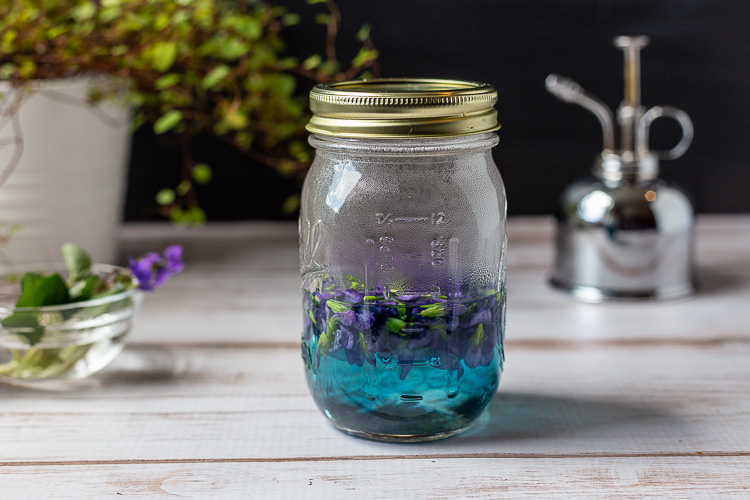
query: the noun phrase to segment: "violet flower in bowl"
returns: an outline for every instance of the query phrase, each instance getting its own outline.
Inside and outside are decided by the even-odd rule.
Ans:
[[[99,371],[109,364],[122,349],[141,305],[143,291],[152,291],[183,269],[181,257],[182,249],[178,246],[169,247],[163,256],[152,253],[141,259],[130,259],[130,268],[126,268],[92,263],[87,253],[75,244],[64,244],[62,250],[67,269],[60,272],[56,270],[41,272],[37,269],[23,273],[11,273],[0,276],[0,381],[16,385],[40,388],[57,388],[66,386],[69,382],[85,378]]]

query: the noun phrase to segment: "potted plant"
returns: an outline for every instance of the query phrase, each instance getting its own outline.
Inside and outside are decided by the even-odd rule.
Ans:
[[[302,61],[286,55],[282,35],[283,28],[300,22],[300,17],[284,8],[250,0],[231,2],[227,0],[18,0],[0,6],[0,157],[0,246],[12,260],[29,260],[29,247],[10,256],[10,250],[27,236],[53,232],[50,227],[64,227],[62,233],[86,243],[98,261],[111,261],[113,255],[94,247],[88,240],[93,233],[114,241],[114,229],[92,229],[94,217],[116,227],[122,194],[123,165],[126,159],[128,106],[113,104],[125,102],[133,112],[133,127],[147,125],[182,148],[183,180],[177,185],[161,190],[156,196],[164,214],[177,223],[201,223],[206,217],[198,203],[196,186],[209,181],[213,172],[209,165],[194,163],[190,147],[193,137],[209,133],[287,175],[302,175],[312,158],[305,142],[306,99],[296,91],[299,77],[318,82],[365,76],[368,70],[377,68],[377,54],[365,25],[357,35],[362,45],[351,66],[345,68],[338,60],[335,45],[341,13],[333,2],[308,1],[327,4],[329,10],[315,19],[328,27],[323,55],[312,53]],[[44,100],[69,107],[70,112],[90,114],[86,130],[75,134],[80,142],[50,136],[53,132],[70,133],[83,119],[63,115]],[[52,180],[54,175],[40,169],[43,165],[59,176],[49,193],[23,202],[34,182]],[[52,222],[54,214],[64,212],[52,200],[69,192],[78,211],[65,216],[65,222]],[[107,146],[98,134],[116,130],[119,137]],[[41,257],[46,259],[59,241],[43,245],[37,240],[30,245],[47,249]],[[49,135],[33,138],[34,129],[47,125]],[[93,173],[81,175],[83,162],[91,160]],[[57,85],[70,86],[82,84],[81,90],[61,92]],[[47,221],[47,229],[33,230],[33,220]],[[98,176],[106,171],[113,176],[109,182]],[[104,151],[102,159],[92,153],[97,147]]]

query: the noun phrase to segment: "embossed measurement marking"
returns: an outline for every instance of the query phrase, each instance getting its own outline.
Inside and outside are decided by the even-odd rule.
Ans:
[[[386,272],[392,271],[394,268],[393,263],[394,257],[390,245],[392,245],[394,241],[394,238],[390,236],[383,236],[378,239],[381,245],[379,248],[380,256],[378,260],[380,270]]]
[[[376,221],[378,225],[386,225],[390,226],[396,223],[404,224],[415,223],[424,223],[429,222],[434,225],[445,224],[447,223],[447,215],[443,212],[434,212],[427,216],[395,216],[391,213],[376,213],[375,215]]]
[[[445,261],[445,239],[441,236],[436,236],[431,242],[431,248],[432,246],[431,255],[432,258],[431,263],[434,267],[439,267],[443,265]]]
[[[425,222],[429,220],[429,218],[427,217],[397,217],[393,219],[396,222],[407,222],[405,223],[414,222]]]
[[[414,260],[418,260],[422,258],[424,254],[410,253],[403,253],[402,255],[404,259]]]

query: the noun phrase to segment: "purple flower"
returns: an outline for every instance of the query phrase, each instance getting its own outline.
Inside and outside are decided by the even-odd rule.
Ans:
[[[420,295],[414,294],[405,294],[403,295],[398,295],[398,299],[405,302],[412,301],[416,299],[420,298]]]
[[[182,256],[183,250],[181,245],[169,245],[164,251],[165,267],[171,275],[179,274],[184,268],[184,264],[182,260]]]
[[[345,301],[351,304],[355,304],[361,302],[365,294],[360,292],[353,289],[347,289],[342,292]]]
[[[358,323],[359,327],[365,330],[369,330],[371,328],[375,325],[376,319],[375,314],[368,310],[364,310],[358,314]]]
[[[152,291],[164,284],[171,276],[180,273],[184,268],[184,264],[182,261],[182,247],[178,245],[171,245],[164,250],[163,256],[153,252],[148,253],[143,257],[138,260],[128,257],[130,270],[138,282],[138,288],[147,291]]]
[[[348,310],[340,313],[334,313],[334,317],[339,319],[343,323],[348,326],[355,326],[358,318],[356,312],[352,310]]]
[[[492,315],[490,309],[483,309],[473,315],[470,321],[470,326],[475,326],[480,323],[491,324],[492,322]]]
[[[336,330],[333,344],[331,351],[335,351],[341,348],[346,349],[351,349],[354,345],[355,341],[354,334],[350,331],[343,328]]]

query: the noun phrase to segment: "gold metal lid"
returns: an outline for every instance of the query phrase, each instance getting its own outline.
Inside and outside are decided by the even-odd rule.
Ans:
[[[457,136],[485,133],[501,128],[497,121],[497,112],[493,106],[497,100],[497,92],[491,85],[475,82],[432,79],[371,79],[340,82],[316,85],[310,93],[310,105],[313,115],[306,128],[310,132],[329,136],[359,138],[415,138]]]

